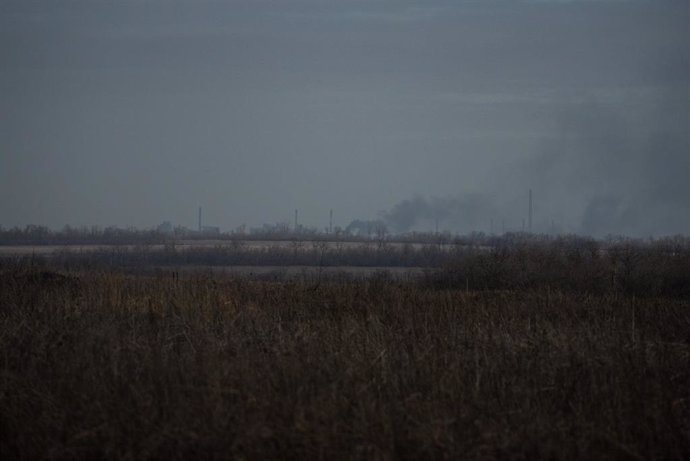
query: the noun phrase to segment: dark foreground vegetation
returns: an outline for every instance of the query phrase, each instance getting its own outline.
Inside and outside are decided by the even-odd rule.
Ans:
[[[218,274],[136,273],[113,264],[92,268],[64,260],[0,260],[0,459],[186,458],[273,459],[690,459],[690,258],[683,248],[561,248],[524,246],[469,253],[418,279],[401,281],[387,276],[269,280]]]

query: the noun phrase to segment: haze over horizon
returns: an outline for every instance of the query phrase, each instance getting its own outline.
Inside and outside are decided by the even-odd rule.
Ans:
[[[352,220],[385,218],[394,231],[431,230],[437,218],[442,229],[460,232],[495,230],[520,228],[527,211],[527,190],[534,190],[534,231],[547,233],[553,224],[559,231],[598,235],[612,233],[636,236],[690,234],[690,2],[686,0],[396,1],[236,0],[58,1],[0,1],[0,225],[6,227],[40,224],[56,228],[85,225],[153,227],[163,221],[195,228],[198,205],[204,206],[204,223],[226,229],[292,220],[293,209],[299,209],[300,223],[323,229],[333,208],[335,224],[344,227]]]

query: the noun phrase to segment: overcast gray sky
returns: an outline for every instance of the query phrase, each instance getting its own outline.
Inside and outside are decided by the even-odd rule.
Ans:
[[[690,233],[690,1],[482,1],[328,0],[176,1],[152,0],[122,1],[0,1],[0,225],[109,225],[149,227],[164,221],[194,227],[197,207],[203,205],[205,222],[226,229],[290,220],[298,207],[302,224],[325,227],[331,207],[337,224],[383,216],[397,229],[432,229],[433,216],[440,217],[440,227],[459,231],[488,230],[491,218],[498,227],[519,228],[527,210],[527,189],[535,190],[535,231],[559,230],[603,235],[609,232],[637,235]]]

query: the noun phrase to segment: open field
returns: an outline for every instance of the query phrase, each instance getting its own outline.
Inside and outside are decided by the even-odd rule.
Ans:
[[[329,241],[321,240],[317,241],[283,240],[179,240],[174,243],[174,248],[179,251],[206,249],[223,249],[242,248],[246,250],[262,251],[274,249],[289,249],[305,251],[315,248],[326,248],[331,250],[350,249],[364,247],[370,248],[377,246],[377,242],[373,241],[362,242],[358,241]],[[48,244],[44,245],[40,244],[33,245],[22,244],[18,245],[0,245],[0,256],[48,255],[65,252],[77,253],[128,250],[136,250],[143,247],[150,251],[160,251],[171,248],[172,244],[150,244],[142,245],[124,244],[120,245],[98,244],[68,244],[60,245]],[[419,249],[429,245],[429,243],[414,243],[386,242],[386,245],[392,248],[402,248],[406,246],[415,249]],[[433,244],[438,248],[447,251],[457,248],[456,244],[442,243],[444,244]]]
[[[685,459],[690,458],[690,259],[687,252],[624,248],[606,252],[532,247],[459,255],[455,261],[403,278],[378,270],[360,273],[326,271],[290,276],[288,266],[261,273],[180,266],[180,270],[154,269],[132,251],[121,259],[0,258],[0,456],[4,459],[183,458],[272,459]]]
[[[152,268],[151,272],[155,274],[166,273],[173,271],[177,273],[212,273],[217,274],[255,277],[264,279],[313,281],[322,278],[328,279],[352,277],[369,277],[381,274],[396,279],[413,279],[428,273],[429,269],[418,267],[374,267],[352,266],[318,267],[318,266],[306,266],[176,266],[171,268],[163,266]]]
[[[211,270],[218,272],[253,274],[265,274],[271,272],[295,274],[345,273],[363,275],[385,270],[398,275],[422,272],[424,268],[439,267],[443,262],[452,260],[457,254],[467,251],[470,247],[455,245],[421,244],[388,242],[381,244],[370,242],[234,241],[191,241],[186,243],[139,245],[90,245],[0,246],[0,260],[24,260],[35,263],[49,263],[52,267],[77,268],[84,270],[111,269],[126,270],[139,273],[154,270],[188,271]],[[474,247],[471,251],[485,251],[478,247]]]

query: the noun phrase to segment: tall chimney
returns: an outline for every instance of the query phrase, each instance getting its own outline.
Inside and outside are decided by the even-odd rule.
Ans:
[[[332,234],[333,228],[332,230],[333,224],[333,211],[334,210],[330,209],[329,218],[329,234]]]
[[[298,211],[299,210],[295,209],[294,214],[294,229],[296,233],[298,229]]]
[[[198,231],[201,232],[202,230],[202,208],[203,207],[199,206],[198,211]]]
[[[528,222],[528,230],[531,234],[532,231],[533,217],[533,204],[532,193],[532,189],[530,189],[529,192],[529,201]]]

